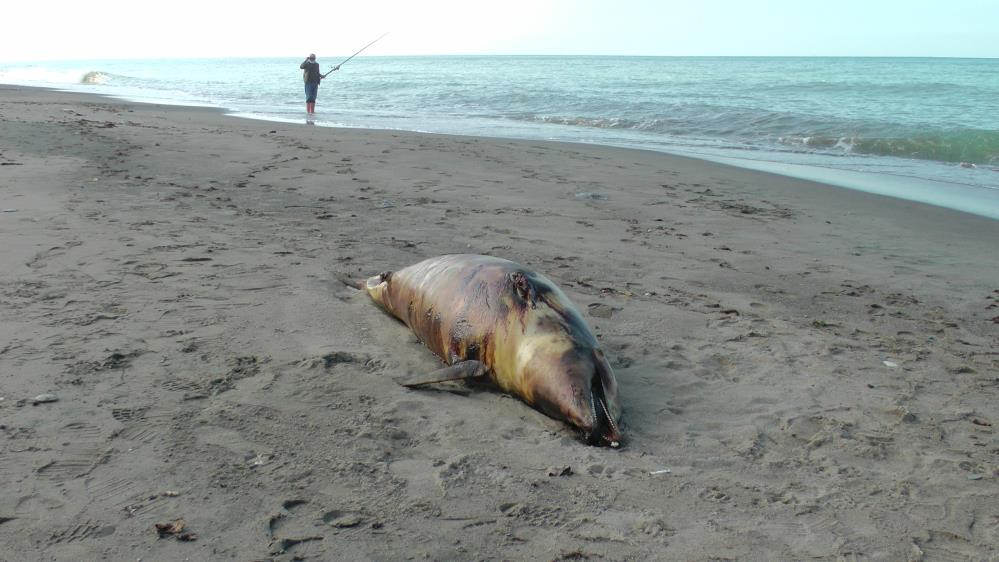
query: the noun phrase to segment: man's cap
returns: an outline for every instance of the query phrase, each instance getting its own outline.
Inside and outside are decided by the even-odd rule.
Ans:
[[[311,59],[315,59],[316,57],[316,55],[314,54],[310,54],[308,58]]]

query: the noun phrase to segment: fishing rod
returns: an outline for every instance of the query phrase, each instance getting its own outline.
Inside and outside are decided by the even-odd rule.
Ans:
[[[346,59],[340,63],[331,68],[332,69],[325,74],[324,73],[323,77],[340,68],[344,64],[352,59],[378,41],[385,37],[389,33],[387,32],[377,38],[363,47]]]

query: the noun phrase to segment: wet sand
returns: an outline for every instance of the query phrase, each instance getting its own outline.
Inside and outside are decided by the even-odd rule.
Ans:
[[[235,119],[212,110],[135,104],[82,95],[0,85],[0,483],[0,559],[17,560],[494,560],[999,560],[999,438],[999,221],[879,196],[662,154],[582,145],[330,128]],[[513,259],[547,274],[583,309],[610,357],[620,386],[627,443],[620,451],[586,446],[572,429],[486,386],[457,384],[418,392],[398,386],[392,378],[439,369],[440,363],[400,324],[379,311],[351,282],[444,253],[482,253]]]

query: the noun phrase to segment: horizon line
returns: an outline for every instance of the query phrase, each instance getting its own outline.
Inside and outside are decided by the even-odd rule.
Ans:
[[[746,59],[781,58],[850,59],[944,59],[973,60],[997,60],[999,56],[949,55],[835,55],[831,54],[821,55],[763,55],[759,54],[749,55],[714,54],[697,55],[691,54],[597,54],[551,53],[439,53],[435,54],[384,54],[358,55],[358,58],[406,58],[457,57],[483,57],[538,58],[545,57],[576,58],[742,58]],[[222,55],[188,56],[106,57],[68,58],[49,57],[36,59],[0,59],[0,64],[21,63],[66,62],[84,61],[153,60],[268,59],[285,58],[298,60],[300,55]],[[323,55],[327,58],[334,58],[345,54]]]

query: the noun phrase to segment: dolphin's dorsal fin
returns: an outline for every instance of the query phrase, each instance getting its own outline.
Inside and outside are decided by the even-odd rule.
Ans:
[[[483,362],[472,360],[466,360],[424,375],[417,380],[412,377],[404,377],[396,379],[397,384],[410,388],[417,388],[423,386],[440,383],[459,380],[482,377],[488,374],[488,368]]]

